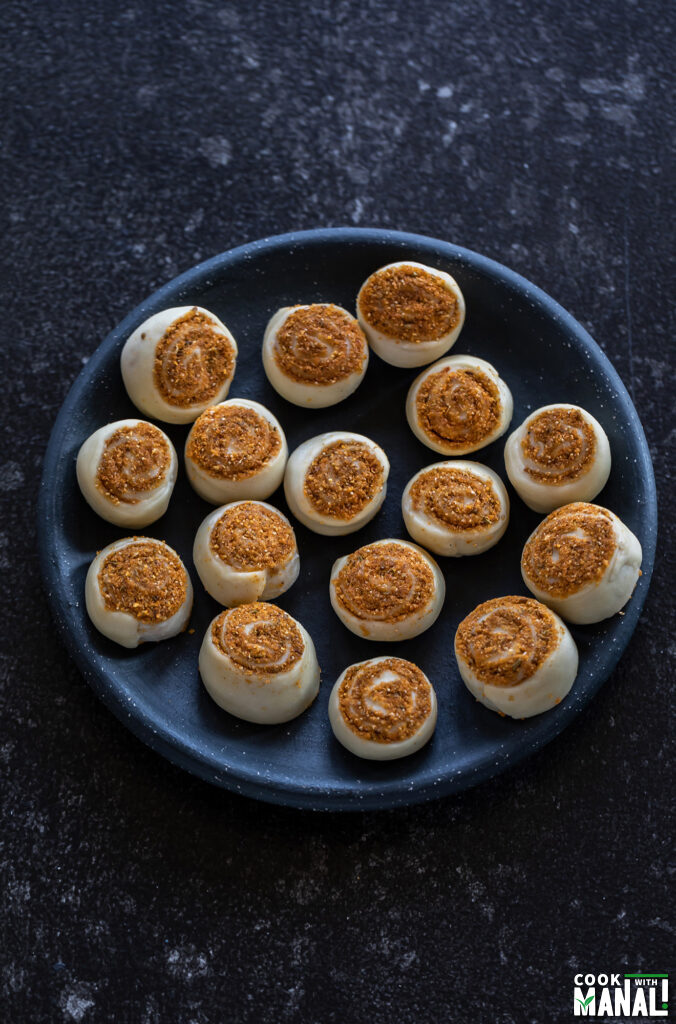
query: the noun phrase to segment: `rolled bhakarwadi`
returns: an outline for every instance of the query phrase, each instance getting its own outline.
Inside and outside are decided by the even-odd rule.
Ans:
[[[320,673],[312,639],[302,625],[287,613],[270,603],[249,603],[224,611],[213,620],[206,632],[199,655],[199,669],[205,687],[215,702],[228,712],[246,721],[267,724],[283,723],[297,717],[314,701],[319,689]]]
[[[611,456],[608,438],[600,423],[584,409],[572,405],[560,404],[542,407],[531,414],[509,437],[505,446],[505,466],[510,481],[521,498],[534,511],[546,513],[571,502],[592,501],[607,483],[611,467]]]
[[[140,411],[156,419],[171,423],[190,423],[210,405],[223,401],[227,395],[234,375],[238,351],[236,341],[224,323],[214,314],[199,306],[184,306],[163,310],[144,321],[127,340],[121,353],[121,370],[124,383],[131,400]]]
[[[331,573],[330,596],[332,607],[345,626],[357,635],[376,641],[404,640],[418,635],[434,624],[441,610],[445,594],[445,580],[436,562],[421,548],[409,542],[395,539],[384,539],[362,547],[335,562]]]
[[[219,505],[240,499],[266,499],[282,482],[288,454],[286,438],[279,422],[273,414],[259,403],[244,399],[232,399],[208,409],[197,418],[187,438],[185,449],[185,464],[189,481],[200,496],[211,503]]]
[[[400,658],[383,656],[349,666],[339,677],[332,690],[329,701],[329,719],[334,734],[340,743],[355,755],[370,760],[393,760],[412,754],[428,742],[434,731],[437,717],[437,702],[435,692],[428,678],[417,665]]]
[[[527,718],[544,712],[558,705],[571,689],[578,670],[578,651],[570,633],[558,616],[543,604],[528,597],[507,596],[486,601],[473,610],[459,625],[455,638],[455,652],[459,670],[464,683],[477,700],[492,710],[514,718]]]
[[[336,431],[320,435],[301,444],[289,457],[285,473],[284,488],[287,502],[294,516],[307,527],[317,533],[328,535],[340,535],[356,531],[373,519],[385,500],[390,465],[386,455],[381,447],[365,436],[345,431]]]
[[[509,388],[492,365],[485,360],[472,356],[452,356],[435,363],[417,377],[409,390],[406,406],[407,421],[418,439],[429,448],[447,456],[463,456],[484,447],[500,437],[508,428],[512,417],[513,401]]]
[[[502,481],[491,469],[478,463],[460,460],[432,464],[419,471],[407,484],[402,497],[402,513],[408,532],[419,544],[439,555],[454,557],[479,554],[496,544],[504,534],[509,520],[509,499]]]
[[[281,308],[271,318],[265,333],[262,353],[265,372],[271,384],[282,397],[299,406],[311,408],[322,408],[333,405],[345,399],[356,390],[365,375],[368,364],[368,346],[362,329],[354,317],[341,307],[329,302]]]
[[[619,612],[630,599],[640,575],[642,551],[639,540],[613,512],[597,505],[577,501],[557,509],[544,519],[527,540],[522,556],[521,565],[523,579],[530,591],[567,621],[582,624],[598,622]]]
[[[357,298],[357,316],[371,347],[385,362],[401,367],[412,367],[424,365],[443,355],[455,342],[463,326],[465,315],[465,302],[457,282],[446,272],[412,261],[402,261],[387,265],[374,272],[362,285]]]

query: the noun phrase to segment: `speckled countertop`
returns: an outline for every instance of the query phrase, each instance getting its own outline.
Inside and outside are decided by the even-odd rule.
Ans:
[[[4,198],[2,360],[4,382],[0,546],[5,602],[0,685],[1,830],[0,1017],[6,1022],[113,1022],[117,1024],[471,1022],[547,1024],[570,1019],[575,972],[667,970],[675,939],[667,885],[670,868],[669,720],[674,676],[667,610],[673,608],[673,524],[664,513],[658,567],[641,624],[616,672],[591,706],[555,743],[510,773],[454,799],[402,811],[335,817],[277,809],[232,796],[185,775],[143,747],[95,700],[57,640],[39,582],[33,516],[39,470],[51,424],[74,375],[110,327],[157,286],[203,258],[252,238],[298,228],[354,223],[411,230],[452,240],[503,261],[549,291],[589,329],[620,370],[643,418],[664,498],[673,467],[673,326],[667,306],[673,286],[674,181],[667,182],[673,17],[668,2],[601,1],[356,3],[208,2],[38,5],[7,0],[0,39],[3,97],[0,189]]]

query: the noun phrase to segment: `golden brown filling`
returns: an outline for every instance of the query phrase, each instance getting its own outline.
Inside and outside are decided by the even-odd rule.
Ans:
[[[164,400],[171,405],[184,408],[209,402],[215,397],[234,372],[235,350],[230,340],[218,331],[210,318],[196,309],[192,309],[169,327],[156,346],[154,368],[154,384]]]
[[[465,661],[478,680],[487,685],[506,687],[516,686],[528,680],[560,643],[559,627],[552,613],[543,605],[531,598],[509,596],[490,600],[481,604],[461,622],[456,633],[455,646],[458,657]]]
[[[344,721],[355,734],[366,740],[381,743],[393,743],[405,740],[416,734],[431,714],[432,705],[430,684],[421,670],[411,662],[393,657],[377,662],[351,666],[346,672],[339,687],[338,702]]]
[[[450,466],[433,468],[421,474],[413,483],[409,492],[413,509],[438,522],[449,529],[459,531],[480,530],[499,522],[501,514],[501,504],[492,483],[469,471]]]
[[[296,549],[294,533],[289,523],[278,513],[254,501],[247,501],[225,511],[217,521],[210,534],[210,546],[213,553],[229,566],[242,571],[250,571],[279,568],[289,561]]]
[[[161,431],[150,423],[139,423],[134,426],[128,426],[118,429],[106,440],[97,470],[96,485],[114,503],[134,504],[146,497],[164,481],[171,463],[170,450]]]
[[[396,622],[426,610],[434,595],[435,580],[431,567],[419,552],[403,544],[395,542],[369,544],[350,554],[334,581],[335,595],[340,604],[356,618],[373,621]]]
[[[553,597],[564,598],[591,584],[598,583],[604,574],[616,550],[616,536],[611,513],[599,506],[587,503],[573,503],[556,510],[546,517],[528,541],[522,554],[522,570],[535,586]]]
[[[212,476],[233,480],[239,480],[255,475],[278,454],[282,446],[281,436],[276,427],[254,409],[239,405],[223,405],[209,408],[197,418],[191,432],[186,453],[202,470]]]
[[[421,428],[429,438],[449,451],[481,443],[487,439],[499,426],[501,414],[501,405],[498,387],[488,375],[477,369],[454,369],[447,367],[426,376],[418,389],[416,397],[416,409],[418,422]]]
[[[363,510],[379,492],[382,486],[384,473],[382,465],[370,447],[362,442],[337,440],[325,448],[313,459],[304,478],[304,493],[309,502],[321,515],[350,521]]]
[[[261,675],[275,675],[287,671],[300,660],[304,652],[304,641],[297,624],[293,618],[277,607],[268,603],[251,603],[221,613],[212,625],[212,640],[217,648],[246,673]]]
[[[460,307],[457,299],[444,280],[426,270],[408,265],[387,268],[376,272],[364,284],[359,297],[360,313],[370,326],[390,338],[411,343],[421,343],[440,339],[456,327],[460,318]]]
[[[534,481],[555,485],[567,483],[583,475],[591,468],[596,452],[596,442],[593,428],[578,409],[560,409],[544,410],[529,423],[521,444],[525,471]]]
[[[275,361],[284,374],[295,381],[305,384],[330,385],[360,371],[367,356],[367,345],[365,337],[357,321],[343,310],[333,304],[314,304],[308,307],[296,309],[289,314],[276,336],[274,350]]]
[[[107,611],[131,613],[139,622],[154,623],[166,621],[179,611],[185,599],[187,590],[185,569],[178,555],[164,543],[138,540],[110,553],[104,560],[98,574],[98,581]]]

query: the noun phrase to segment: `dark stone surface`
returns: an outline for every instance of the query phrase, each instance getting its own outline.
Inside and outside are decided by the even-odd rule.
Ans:
[[[668,631],[673,565],[669,514],[663,516],[661,558],[641,624],[624,659],[589,710],[552,745],[510,774],[457,798],[402,812],[334,817],[277,809],[230,796],[177,771],[139,744],[95,701],[55,637],[37,571],[33,511],[40,463],[52,421],[78,368],[112,326],[154,287],[208,255],[257,236],[303,227],[358,223],[413,230],[453,240],[498,258],[545,288],[588,327],[621,372],[643,417],[664,497],[671,482],[674,430],[671,407],[673,336],[667,308],[672,276],[673,181],[667,183],[673,15],[667,2],[514,2],[321,3],[313,12],[291,3],[104,4],[77,0],[67,5],[6,3],[0,37],[3,107],[0,185],[7,214],[2,251],[4,419],[0,553],[6,599],[1,663],[2,869],[5,898],[0,920],[0,1001],[2,1021],[162,1022],[481,1022],[542,1024],[570,1018],[575,971],[667,970],[674,939],[668,884],[672,849],[669,763],[674,644]]]

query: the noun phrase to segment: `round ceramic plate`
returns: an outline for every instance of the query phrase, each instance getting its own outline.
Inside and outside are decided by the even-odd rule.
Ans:
[[[385,808],[442,796],[494,776],[553,739],[585,707],[613,669],[632,636],[649,585],[655,548],[656,502],[652,467],[644,434],[632,402],[611,364],[582,327],[547,295],[511,271],[468,250],[421,236],[379,230],[327,229],[267,238],[220,255],[179,276],[135,309],[94,352],[74,384],[57,419],[45,459],[39,506],[40,547],[45,584],[59,629],[78,666],[101,699],[141,739],[175,763],[212,782],[247,795],[279,803],[319,809]],[[328,692],[345,666],[385,652],[385,647],[351,635],[331,610],[327,584],[334,559],[381,537],[406,537],[399,505],[403,488],[415,471],[440,458],[413,437],[404,414],[406,391],[419,370],[394,369],[372,354],[365,381],[349,400],[325,410],[302,410],[284,401],[269,385],[260,362],[263,331],[272,312],[284,305],[330,300],[353,310],[358,286],[376,267],[400,259],[413,259],[450,272],[459,282],[467,302],[467,322],[452,352],[485,357],[497,367],[514,394],[514,427],[535,407],[558,401],[577,403],[598,417],[610,439],[614,463],[609,482],[597,500],[617,513],[639,537],[644,552],[643,574],[623,616],[572,631],[580,652],[580,671],[572,692],[554,711],[521,722],[499,717],[472,699],[460,680],[452,650],[457,623],[480,602],[496,596],[525,593],[519,569],[522,546],[539,519],[510,491],[513,514],[505,537],[495,548],[477,557],[441,560],[447,583],[447,598],[439,620],[426,634],[387,649],[418,664],[434,683],[440,704],[436,734],[423,750],[404,760],[380,763],[360,760],[343,749],[332,736],[327,715]],[[137,414],[125,392],[118,364],[124,339],[147,317],[166,307],[195,303],[214,311],[237,338],[240,353],[230,397],[254,398],[269,407],[282,422],[291,450],[307,438],[328,430],[347,429],[372,437],[387,451],[392,467],[385,506],[373,521],[356,534],[337,538],[320,537],[295,523],[301,558],[301,578],[278,603],[306,626],[314,640],[323,675],[319,697],[305,714],[284,726],[256,726],[236,720],[211,702],[200,681],[197,664],[202,635],[219,608],[203,590],[193,570],[191,552],[196,529],[210,508],[189,487],[182,465],[168,513],[144,532],[172,544],[192,572],[196,593],[190,633],[129,652],[104,638],[90,625],[83,602],[86,570],[96,551],[126,533],[98,518],[81,497],[75,477],[75,458],[82,441],[101,424]],[[504,476],[503,439],[472,455]],[[180,454],[189,428],[163,425]],[[281,488],[270,500],[288,514]]]

